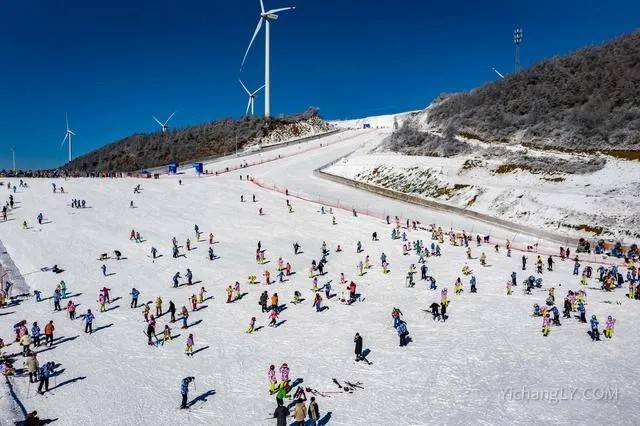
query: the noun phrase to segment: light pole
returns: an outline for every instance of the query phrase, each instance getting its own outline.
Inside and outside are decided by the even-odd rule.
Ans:
[[[520,45],[522,41],[523,36],[523,32],[522,28],[516,28],[514,31],[514,37],[513,37],[515,48],[515,72],[519,71],[521,67],[520,62]]]

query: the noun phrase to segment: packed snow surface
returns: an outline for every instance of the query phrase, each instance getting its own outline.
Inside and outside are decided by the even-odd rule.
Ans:
[[[282,148],[282,159],[230,173],[198,177],[190,173],[151,179],[111,179],[27,180],[29,188],[16,191],[17,207],[0,227],[0,238],[31,289],[39,289],[46,298],[63,279],[80,315],[90,308],[96,315],[93,335],[83,333],[81,320],[70,321],[65,312],[53,312],[51,302],[22,297],[19,304],[0,310],[0,337],[12,342],[12,325],[24,319],[44,325],[53,318],[57,342],[50,348],[38,348],[40,364],[50,360],[60,364],[51,392],[37,396],[25,377],[11,378],[16,395],[26,408],[61,425],[270,424],[276,400],[268,393],[267,368],[289,363],[291,381],[327,394],[317,397],[323,424],[347,425],[436,424],[639,424],[637,381],[640,371],[635,354],[640,344],[638,302],[627,299],[622,288],[606,294],[592,278],[587,285],[587,316],[597,315],[603,327],[608,314],[618,319],[614,338],[593,343],[587,334],[588,326],[571,317],[542,337],[540,318],[531,316],[533,302],[544,306],[548,288],[554,285],[559,308],[568,289],[584,288],[572,274],[573,262],[557,260],[555,271],[543,273],[543,288],[525,296],[519,283],[534,271],[535,255],[529,252],[527,272],[520,269],[521,251],[506,257],[504,247],[497,254],[491,244],[472,245],[472,260],[466,260],[465,248],[441,243],[442,257],[428,257],[429,274],[437,278],[438,290],[431,290],[418,278],[414,288],[405,285],[408,266],[419,263],[416,254],[402,255],[402,240],[389,238],[392,227],[379,218],[337,209],[321,215],[320,204],[290,196],[293,212],[288,212],[285,195],[259,187],[243,178],[248,175],[313,200],[342,201],[359,206],[359,212],[369,208],[420,221],[504,238],[514,236],[488,225],[361,192],[314,176],[311,171],[360,147],[379,142],[388,130],[344,131],[308,145]],[[134,286],[141,291],[141,303],[162,297],[165,312],[169,302],[189,307],[189,329],[181,331],[179,322],[172,324],[174,340],[158,347],[147,346],[142,308],[131,309],[129,293]],[[318,314],[312,306],[312,281],[307,273],[312,259],[319,260],[323,240],[330,251],[325,275],[318,278],[320,287],[329,280],[338,295],[322,302],[329,308]],[[267,327],[267,315],[260,312],[257,299],[264,290],[278,293],[282,310],[277,328]],[[440,289],[449,288],[449,320],[437,323],[424,310],[440,298]],[[407,347],[400,347],[390,314],[393,307],[401,308],[412,340]],[[339,281],[339,273],[356,282],[362,299],[350,306],[338,301],[344,287]],[[278,257],[292,264],[294,274],[283,283],[266,284],[263,274],[268,269],[275,280]],[[185,376],[196,376],[196,388],[189,391],[190,409],[178,410],[180,381]],[[371,365],[354,361],[353,338],[357,331],[363,336]],[[195,285],[172,288],[172,274],[192,269]],[[204,285],[210,298],[192,313],[188,298]],[[112,302],[103,314],[96,307],[99,289],[105,286],[111,289]],[[466,261],[478,280],[478,294],[469,293],[468,278],[460,273]],[[239,280],[244,298],[226,303],[226,287]],[[431,245],[430,232],[403,229],[409,241],[420,239]],[[331,380],[363,383],[351,393],[342,392]],[[362,277],[356,275],[356,264],[369,254],[372,266]],[[508,297],[505,284],[512,271],[517,271],[519,285]],[[185,356],[185,340],[190,332],[195,337],[194,357]],[[246,157],[208,165],[218,170],[251,159]],[[208,233],[214,233],[216,260],[208,260]],[[259,240],[265,252],[267,264],[256,264],[255,251]],[[383,251],[388,257],[391,272],[383,275],[379,259]],[[182,257],[172,258],[171,237],[177,237]],[[73,198],[87,200],[88,209],[70,208]],[[465,291],[456,297],[453,282],[461,276]],[[244,333],[253,315],[259,330],[252,334]],[[131,229],[140,232],[143,243],[128,239]],[[65,271],[59,274],[40,270],[56,264]],[[170,322],[165,314],[157,322],[158,333]],[[298,305],[290,303],[297,289],[305,300]],[[9,424],[14,415],[0,413],[0,424]],[[9,409],[8,395],[3,391],[0,407]],[[300,242],[303,253],[295,256],[291,244]],[[64,187],[65,194],[52,192],[52,182]],[[3,350],[9,354],[19,352],[16,342]],[[152,261],[150,250],[154,245],[162,256]],[[489,259],[485,268],[477,259],[483,251]],[[253,273],[261,283],[252,286],[246,281]],[[196,223],[203,234],[199,242],[193,233]],[[113,260],[113,249],[123,252],[121,261]],[[41,211],[45,219],[41,226],[34,218]],[[97,258],[107,252],[112,258],[103,263]],[[357,240],[363,243],[363,253],[356,253]],[[187,237],[193,245],[189,252],[184,248]],[[99,268],[107,265],[106,278]],[[380,241],[370,239],[375,230]],[[140,183],[141,194],[132,191]],[[30,229],[21,229],[25,219]]]

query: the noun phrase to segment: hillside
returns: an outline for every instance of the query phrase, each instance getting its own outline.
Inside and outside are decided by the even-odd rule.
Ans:
[[[271,144],[324,132],[330,129],[330,125],[320,118],[316,110],[310,109],[304,113],[292,116],[264,118],[250,115],[237,120],[225,119],[177,129],[171,129],[164,133],[134,134],[81,156],[64,166],[65,170],[82,173],[103,172],[125,172],[160,166],[173,162],[181,163],[231,153],[236,150],[236,139],[238,150],[257,144]]]
[[[564,236],[639,241],[640,223],[636,213],[640,207],[634,196],[640,181],[640,148],[640,32],[634,32],[597,47],[586,48],[562,57],[550,58],[530,68],[469,92],[441,96],[422,112],[409,115],[399,128],[376,147],[368,147],[329,169],[331,173],[354,180],[409,194]]]
[[[457,135],[482,141],[514,144],[545,149],[552,148],[570,151],[600,151],[623,158],[637,158],[640,146],[640,30],[595,47],[589,47],[564,56],[550,58],[530,68],[482,86],[468,93],[460,93],[440,98],[416,120],[422,127],[453,135]]]

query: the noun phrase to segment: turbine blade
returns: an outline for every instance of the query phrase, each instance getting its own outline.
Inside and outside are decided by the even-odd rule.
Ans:
[[[256,94],[266,86],[267,85],[262,85],[261,87],[256,90],[252,93],[251,92],[251,96],[255,95]]]
[[[69,130],[68,117],[68,113],[65,113],[66,129]]]
[[[263,0],[260,0],[260,2],[261,12],[264,13],[265,11],[264,7]]]
[[[64,145],[67,140],[68,136],[69,136],[68,133],[67,133],[63,139],[62,143],[61,144],[60,149],[62,149]]]
[[[246,108],[245,115],[248,115],[249,109],[251,105],[252,98],[249,98],[249,100]]]
[[[155,116],[152,116],[155,121],[161,126],[163,126],[163,123],[158,120]]]
[[[70,134],[75,136],[76,134],[70,129],[69,128],[68,133],[70,133]]]
[[[273,9],[266,12],[265,14],[269,15],[270,14],[274,14],[285,11],[289,10],[293,10],[296,8],[294,7],[287,7],[283,8]]]
[[[262,26],[263,20],[263,18],[261,17],[256,27],[255,31],[246,51],[240,68],[242,70],[243,67],[250,49],[254,41]]]
[[[250,95],[252,94],[250,92],[244,84],[241,79],[238,79],[240,83],[244,89],[247,94]]]
[[[175,115],[176,111],[174,111],[167,119],[164,123],[164,126],[168,125],[167,124],[174,115]]]

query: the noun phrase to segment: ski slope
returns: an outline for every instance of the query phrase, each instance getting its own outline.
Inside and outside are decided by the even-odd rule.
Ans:
[[[53,361],[60,364],[52,391],[40,397],[24,377],[11,378],[12,389],[27,411],[37,410],[42,419],[57,419],[59,425],[244,424],[273,424],[274,397],[268,394],[267,368],[289,363],[292,382],[328,393],[317,399],[324,425],[426,424],[524,424],[550,422],[557,424],[639,424],[636,378],[640,371],[633,352],[640,344],[638,302],[627,299],[622,288],[605,294],[594,279],[587,286],[587,315],[597,314],[602,328],[608,314],[618,319],[614,339],[593,343],[587,334],[588,326],[572,318],[543,338],[540,318],[530,317],[533,302],[542,305],[552,284],[560,305],[568,289],[580,288],[572,263],[558,261],[555,272],[544,272],[544,288],[526,296],[519,286],[507,297],[504,284],[512,271],[518,271],[518,284],[526,277],[520,269],[520,251],[507,258],[503,248],[497,255],[489,244],[472,248],[474,260],[466,261],[465,248],[441,243],[442,257],[428,259],[429,273],[437,279],[438,291],[429,290],[421,280],[412,289],[405,285],[406,271],[418,257],[402,254],[402,241],[390,239],[391,226],[376,218],[335,209],[336,226],[330,214],[320,214],[320,204],[291,197],[294,212],[288,213],[284,194],[264,189],[238,176],[247,175],[319,200],[339,200],[430,223],[510,238],[510,233],[464,218],[407,205],[316,178],[313,170],[358,148],[379,143],[389,129],[345,131],[317,141],[240,159],[232,158],[206,166],[217,170],[278,152],[283,158],[236,172],[198,177],[189,172],[157,179],[110,179],[28,180],[29,188],[16,190],[17,207],[0,227],[0,238],[31,290],[39,289],[46,298],[63,278],[81,315],[89,308],[95,313],[94,335],[83,334],[81,320],[70,321],[64,312],[53,313],[51,303],[23,297],[18,305],[0,310],[0,338],[12,341],[12,325],[23,319],[43,325],[53,318],[59,340],[51,349],[40,348],[39,362]],[[202,285],[212,297],[198,312],[190,312],[188,331],[173,324],[174,340],[156,348],[147,346],[142,308],[130,309],[128,294],[133,286],[141,291],[140,301],[173,300],[179,310]],[[325,276],[319,278],[319,286],[332,279],[333,293],[341,293],[339,273],[356,282],[363,299],[348,307],[334,298],[323,301],[329,309],[315,313],[308,270],[312,259],[319,260],[323,240],[331,250]],[[257,303],[263,290],[278,292],[283,309],[278,328],[270,328]],[[450,291],[449,321],[435,323],[425,311],[445,286]],[[401,349],[390,315],[393,306],[401,309],[413,342]],[[467,261],[478,280],[478,294],[468,293],[468,277],[463,277],[465,291],[459,297],[453,294],[453,284]],[[290,262],[295,272],[286,283],[264,284],[265,268],[275,280],[278,257]],[[197,384],[188,397],[195,401],[189,410],[178,410],[180,379],[195,375]],[[520,401],[515,391],[548,392],[561,390],[571,397],[555,402],[544,397]],[[372,365],[354,362],[353,336],[361,333]],[[6,392],[0,393],[1,424],[10,424],[16,415]],[[99,313],[95,302],[102,286],[110,287],[113,301],[106,313]],[[171,276],[191,268],[196,285],[172,288]],[[177,260],[171,257],[171,238],[175,236],[182,247],[190,237],[193,249]],[[108,277],[101,275],[99,255],[120,249],[125,259],[106,261]],[[225,288],[238,280],[245,297],[227,304]],[[363,382],[353,393],[343,393],[331,380]],[[428,231],[406,230],[409,239],[432,243]],[[369,254],[373,268],[356,277],[356,264]],[[187,333],[195,334],[194,357],[183,354]],[[254,258],[258,240],[266,251],[267,265],[258,265]],[[382,251],[388,255],[391,272],[385,276],[378,263]],[[207,259],[209,232],[215,235],[215,261]],[[71,209],[72,198],[86,199],[89,209]],[[244,332],[252,315],[260,329],[252,335]],[[138,230],[144,240],[141,244],[129,240],[130,229]],[[299,305],[290,304],[296,289],[306,299]],[[59,275],[40,268],[56,264],[65,271]],[[490,265],[481,268],[478,258],[484,250]],[[52,193],[51,182],[64,187],[66,194]],[[262,283],[249,286],[247,276],[254,273]],[[303,253],[294,257],[292,243],[300,242]],[[155,246],[163,257],[151,260],[150,247]],[[168,321],[167,314],[158,319],[158,334]],[[194,224],[203,232],[202,241],[195,241]],[[528,275],[533,273],[534,254],[529,254]],[[46,224],[38,225],[34,217],[42,211]],[[4,349],[9,354],[20,351],[15,343]],[[363,253],[356,253],[356,241],[363,241]],[[136,184],[143,186],[140,195],[132,192]],[[370,241],[375,230],[381,240]],[[26,219],[31,229],[20,227]]]

